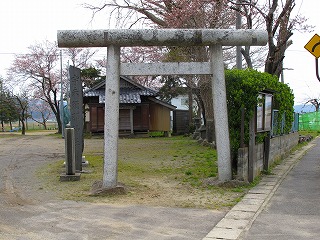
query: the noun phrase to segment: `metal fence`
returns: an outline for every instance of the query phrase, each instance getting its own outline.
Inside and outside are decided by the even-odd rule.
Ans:
[[[272,119],[272,123],[271,136],[278,136],[284,134],[285,124],[285,112],[283,115],[281,121],[279,121],[280,117],[279,111],[277,110],[273,110]],[[291,131],[291,132],[295,132],[299,130],[299,115],[298,113],[294,113],[294,121],[292,122]]]
[[[309,113],[299,114],[299,130],[314,131],[320,131],[320,112],[313,112]]]
[[[26,123],[26,130],[44,130],[44,129],[43,125],[39,124],[36,122],[32,120],[28,120]],[[46,125],[47,125],[47,130],[54,130],[58,129],[58,125],[57,122],[53,121],[48,121]],[[20,126],[19,122],[13,122],[12,125],[12,129],[17,128],[21,130],[21,126]],[[11,131],[11,129],[10,124],[6,123],[5,125],[4,123],[4,131]]]
[[[294,122],[293,120],[292,130],[290,131],[295,132],[299,131],[299,118],[300,114],[298,113],[294,113]]]

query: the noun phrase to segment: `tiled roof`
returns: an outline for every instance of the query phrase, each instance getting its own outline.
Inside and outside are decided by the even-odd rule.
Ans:
[[[119,102],[122,103],[141,103],[141,96],[156,96],[158,92],[148,88],[142,86],[132,85],[130,83],[127,85],[122,85],[122,87],[120,87]],[[99,103],[105,103],[105,90],[104,85],[99,87],[101,88],[94,88],[84,92],[84,97],[99,97]]]
[[[87,97],[99,97],[99,103],[104,103],[105,101],[105,89],[98,89],[96,90],[91,90],[84,92],[84,95],[82,96]]]

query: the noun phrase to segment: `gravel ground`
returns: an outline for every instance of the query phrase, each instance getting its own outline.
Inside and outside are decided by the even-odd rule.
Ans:
[[[52,199],[54,199],[54,194],[46,191],[42,191],[43,187],[42,184],[35,175],[37,169],[43,165],[64,157],[64,143],[62,139],[54,138],[50,136],[28,134],[27,136],[16,135],[9,137],[0,138],[0,153],[1,151],[0,161],[2,166],[0,172],[2,180],[0,184],[1,193],[0,197],[4,201],[0,201],[10,205],[23,205],[27,203],[35,203]]]
[[[227,212],[199,209],[169,208],[144,206],[140,205],[132,205],[88,203],[71,201],[63,201],[58,199],[53,192],[47,191],[35,174],[40,167],[51,162],[64,158],[64,143],[63,139],[31,133],[24,136],[0,136],[0,239],[132,239],[202,239],[223,216]],[[98,140],[94,140],[90,141],[97,149],[101,149],[103,142]],[[8,133],[0,133],[5,135]]]

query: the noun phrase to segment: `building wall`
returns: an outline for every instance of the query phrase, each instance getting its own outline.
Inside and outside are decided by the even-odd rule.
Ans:
[[[130,109],[120,109],[119,112],[119,130],[122,131],[129,131],[131,130],[130,119]]]
[[[103,132],[104,130],[104,106],[99,104],[91,104],[90,107],[90,116],[89,118],[90,122],[89,127],[90,125],[90,132]]]
[[[168,108],[162,105],[154,103],[151,103],[150,106],[150,131],[170,131],[170,114],[171,110]]]
[[[174,110],[173,113],[173,133],[176,134],[182,134],[189,133],[189,111],[187,110]]]
[[[171,110],[165,106],[155,103],[151,102],[149,103],[145,103],[135,106],[135,109],[133,111],[133,130],[138,132],[147,131],[170,131],[170,114]],[[85,113],[89,115],[85,120],[91,122],[85,122],[87,127],[90,132],[104,132],[104,104],[89,104],[90,113]],[[119,109],[119,131],[129,131],[131,127],[130,124],[130,109]]]
[[[149,131],[150,121],[149,117],[150,113],[149,108],[149,104],[145,103],[147,104],[142,104],[138,106],[136,106],[136,110],[135,108],[133,112],[133,117],[134,131],[138,131],[143,132]]]

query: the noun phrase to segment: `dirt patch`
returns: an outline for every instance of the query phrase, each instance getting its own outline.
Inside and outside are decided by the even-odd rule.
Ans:
[[[246,193],[247,189],[237,185],[231,186],[210,186],[202,182],[217,171],[212,159],[215,158],[215,152],[194,142],[185,141],[185,139],[166,139],[162,138],[148,139],[119,139],[119,163],[118,180],[125,185],[126,195],[113,194],[106,196],[90,196],[90,191],[94,182],[102,179],[103,145],[103,139],[85,139],[84,153],[89,161],[89,167],[84,169],[87,173],[82,174],[80,182],[59,182],[59,173],[64,171],[62,164],[64,157],[64,140],[55,136],[38,135],[34,133],[32,135],[20,136],[0,137],[0,151],[5,154],[0,155],[0,161],[5,162],[6,173],[1,174],[12,176],[8,179],[8,186],[3,187],[6,196],[11,196],[11,200],[8,200],[9,204],[21,204],[58,199],[80,200],[100,203],[125,204],[137,204],[153,206],[205,208],[222,210],[230,208]],[[14,198],[20,200],[14,202]]]
[[[64,157],[64,144],[62,140],[51,136],[47,136],[47,134],[52,132],[39,132],[39,134],[33,132],[24,136],[18,133],[4,133],[0,132],[0,165],[1,163],[0,176],[1,180],[0,185],[0,193],[1,191],[0,200],[9,205],[22,205],[55,199],[55,193],[48,190],[45,185],[36,175],[37,169],[41,168]]]
[[[96,201],[99,202],[110,203],[137,204],[153,206],[172,207],[202,208],[222,210],[228,209],[235,204],[242,195],[242,193],[233,192],[220,188],[210,189],[195,187],[170,180],[154,178],[144,179],[141,183],[141,187],[135,187],[129,188],[129,193],[124,196],[115,196],[112,198],[101,198]]]

